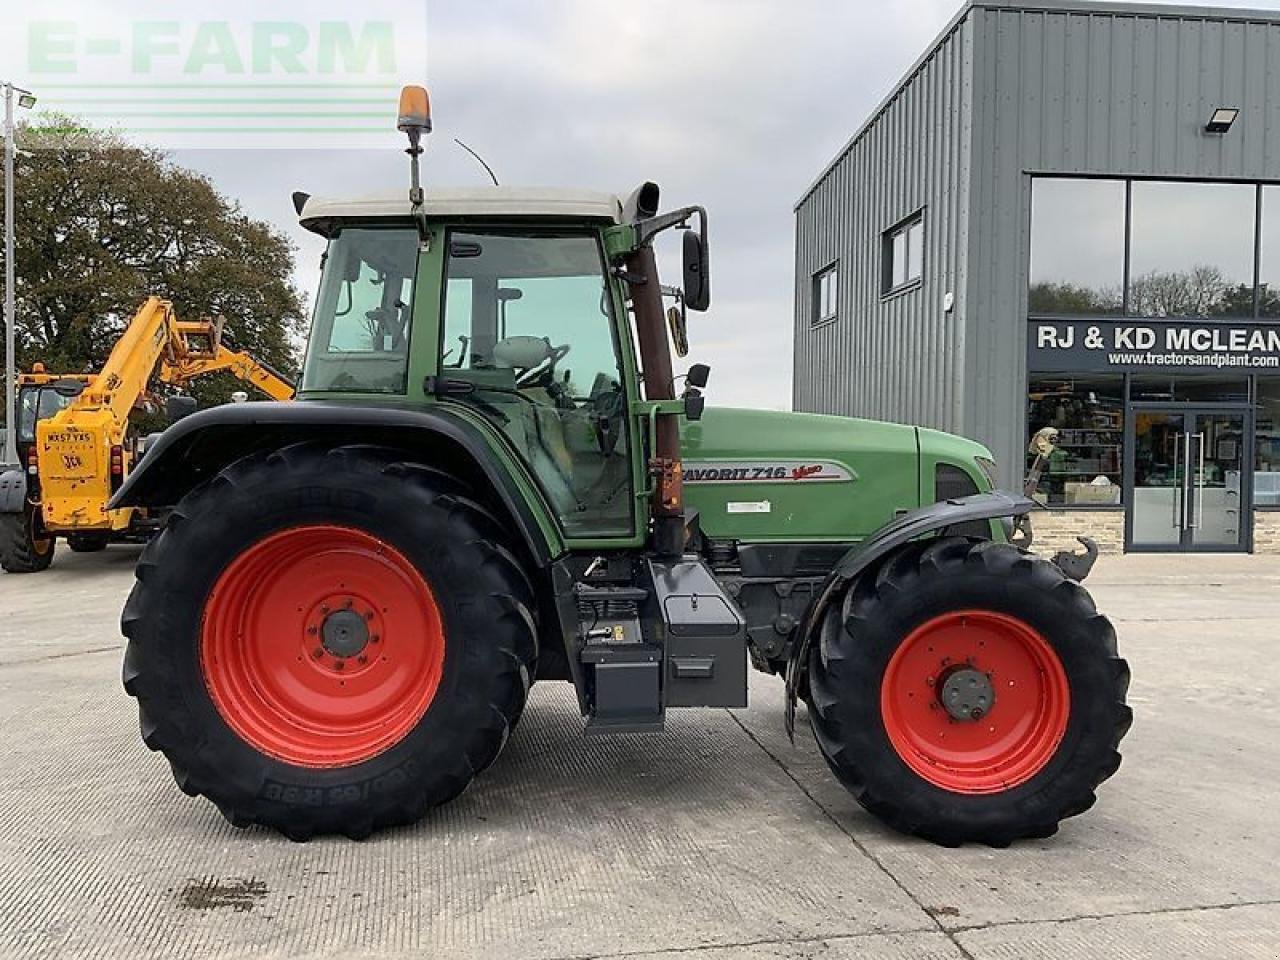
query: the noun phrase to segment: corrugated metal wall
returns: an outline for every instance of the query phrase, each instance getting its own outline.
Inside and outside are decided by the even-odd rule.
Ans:
[[[1016,483],[1023,459],[1030,175],[1038,173],[1280,181],[1280,26],[1276,14],[1117,4],[979,2],[956,20],[940,43],[797,207],[795,408],[940,425],[991,445],[1005,468],[1004,483]],[[921,290],[880,301],[880,234],[922,204],[927,206],[925,280]],[[829,326],[810,331],[812,274],[838,257],[841,267],[840,319]],[[1202,127],[1216,106],[1238,106],[1242,112],[1229,136],[1206,136]],[[942,314],[942,296],[949,289],[957,296],[954,316]]]
[[[965,406],[965,431],[991,445],[1006,468],[1006,482],[1013,482],[1023,461],[1027,291],[1031,174],[1113,174],[1177,178],[1280,180],[1280,26],[1273,13],[1243,18],[1236,12],[1106,5],[1063,12],[1028,6],[978,6],[970,13],[975,51],[974,142]],[[1242,112],[1228,136],[1205,135],[1202,128],[1217,106],[1238,106]]]
[[[972,36],[963,21],[944,38],[878,118],[823,177],[797,209],[795,352],[795,409],[892,419],[954,429],[961,425],[957,391],[963,349],[963,262],[966,255],[969,112]],[[925,249],[922,286],[886,299],[880,298],[882,232],[923,207],[926,214]],[[839,268],[838,320],[812,329],[812,276],[835,261]],[[950,290],[957,300],[954,313],[944,314],[943,297]]]

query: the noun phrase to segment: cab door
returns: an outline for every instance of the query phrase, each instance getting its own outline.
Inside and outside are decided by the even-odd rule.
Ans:
[[[467,392],[451,389],[449,395],[483,413],[504,433],[526,462],[570,541],[632,540],[640,529],[629,417],[631,356],[608,276],[598,233],[590,230],[493,229],[456,227],[447,233],[440,377],[468,384]]]

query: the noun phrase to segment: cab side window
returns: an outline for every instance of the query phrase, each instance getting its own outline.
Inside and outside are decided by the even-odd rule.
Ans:
[[[626,400],[602,253],[594,233],[453,232],[449,235],[441,375],[468,380],[476,386],[470,402],[496,422],[526,458],[570,536],[630,535],[633,528],[633,498],[626,432]]]
[[[406,388],[409,338],[419,239],[415,229],[393,228],[346,228],[329,243],[302,380],[303,390],[353,392],[404,393]]]

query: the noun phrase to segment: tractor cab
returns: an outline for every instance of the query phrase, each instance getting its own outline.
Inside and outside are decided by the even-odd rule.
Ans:
[[[423,227],[413,225],[411,205],[400,196],[378,201],[339,202],[307,197],[301,212],[302,224],[329,237],[300,391],[300,399],[393,399],[463,406],[498,431],[517,450],[561,520],[567,535],[631,537],[637,530],[635,453],[627,411],[640,397],[625,293],[610,266],[607,248],[623,221],[623,201],[614,195],[578,191],[494,189],[427,191],[420,211]]]

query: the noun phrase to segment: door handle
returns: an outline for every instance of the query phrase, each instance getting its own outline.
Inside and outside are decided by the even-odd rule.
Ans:
[[[1188,522],[1189,529],[1201,529],[1202,522],[1204,498],[1205,444],[1205,432],[1200,432],[1195,435],[1198,446],[1198,463],[1196,474],[1195,522]],[[1188,440],[1188,456],[1190,452],[1190,434]]]
[[[1182,529],[1185,521],[1184,512],[1184,484],[1185,476],[1180,480],[1179,475],[1179,466],[1181,462],[1179,451],[1184,434],[1175,432],[1174,437],[1175,442],[1173,456],[1173,511],[1171,527]]]

